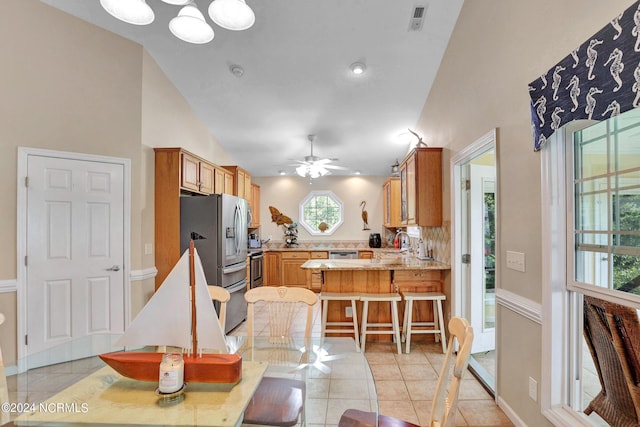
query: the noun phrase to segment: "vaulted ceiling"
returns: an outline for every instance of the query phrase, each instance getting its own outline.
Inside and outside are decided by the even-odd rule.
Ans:
[[[331,171],[337,175],[350,175],[358,171],[365,175],[389,175],[391,165],[407,153],[408,142],[398,142],[398,135],[415,126],[427,97],[464,0],[246,0],[256,15],[255,25],[244,31],[229,31],[216,26],[207,15],[209,0],[199,0],[198,5],[215,32],[214,40],[205,45],[192,45],[175,38],[168,29],[168,23],[181,9],[158,0],[147,0],[155,13],[155,22],[146,26],[134,26],[117,20],[102,9],[98,0],[41,0],[46,3],[142,44],[156,61],[220,144],[239,164],[255,176],[275,176],[281,171],[294,175],[296,161],[310,154],[309,134],[315,135],[314,154],[319,157],[338,158],[332,163],[345,168]],[[419,30],[410,29],[416,5],[426,7]],[[353,75],[349,66],[356,62],[364,63],[366,70],[362,75]],[[244,71],[240,77],[230,71],[236,65]]]

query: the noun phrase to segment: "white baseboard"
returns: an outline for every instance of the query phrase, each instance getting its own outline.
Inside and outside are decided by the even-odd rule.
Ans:
[[[511,407],[500,397],[497,398],[497,403],[500,408],[510,420],[516,427],[528,427],[526,423],[521,419],[519,417]]]

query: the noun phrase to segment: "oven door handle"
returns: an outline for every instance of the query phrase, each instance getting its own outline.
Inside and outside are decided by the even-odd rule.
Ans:
[[[258,255],[252,255],[249,257],[253,260],[262,259],[264,256],[264,254],[260,254]]]
[[[247,268],[247,265],[245,261],[242,262],[229,267],[223,268],[223,274],[227,274],[236,272]]]
[[[247,283],[246,279],[245,279],[240,282],[238,282],[232,286],[228,288],[224,288],[230,293],[233,293],[242,290],[246,290]]]

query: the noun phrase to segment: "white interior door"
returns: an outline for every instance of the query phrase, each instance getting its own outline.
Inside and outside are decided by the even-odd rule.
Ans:
[[[495,167],[489,166],[470,164],[470,203],[469,210],[471,259],[470,266],[470,287],[469,291],[470,311],[470,321],[474,331],[474,339],[471,354],[495,350],[495,291],[494,286],[490,286],[488,276],[495,265],[488,265],[487,260],[492,253],[485,235],[489,220],[485,199],[485,195],[495,195]]]
[[[120,164],[34,155],[29,155],[27,159],[28,184],[27,188],[26,267],[26,298],[27,316],[25,341],[27,345],[28,368],[89,356],[112,350],[110,334],[121,334],[124,329],[124,184],[124,166]]]

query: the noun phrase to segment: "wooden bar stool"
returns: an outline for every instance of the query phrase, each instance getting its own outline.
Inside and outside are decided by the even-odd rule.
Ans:
[[[321,292],[319,296],[322,306],[321,341],[323,341],[326,333],[348,333],[348,329],[327,329],[327,326],[331,327],[342,326],[352,326],[355,343],[357,351],[360,352],[360,345],[358,324],[356,306],[356,301],[360,300],[360,295],[353,293],[345,293]],[[352,322],[342,322],[338,321],[328,322],[327,317],[329,301],[351,301],[352,315]]]
[[[382,293],[380,294],[361,294],[359,299],[363,302],[362,323],[362,327],[361,348],[363,352],[365,351],[366,339],[367,334],[391,334],[396,342],[398,354],[402,354],[399,329],[398,312],[397,303],[402,300],[400,294],[396,293]],[[370,301],[375,302],[389,302],[391,305],[391,323],[368,323],[368,304]],[[367,331],[367,327],[390,328],[392,329],[380,329],[371,331]]]
[[[405,309],[403,323],[403,334],[405,338],[406,348],[406,354],[410,353],[410,342],[412,334],[434,334],[436,340],[440,339],[442,346],[443,353],[446,353],[446,348],[445,327],[443,317],[442,301],[446,300],[446,295],[439,292],[405,292],[402,294],[405,301]],[[434,322],[412,322],[413,312],[413,301],[432,301],[433,305],[433,310]],[[419,329],[413,330],[413,326],[422,327],[431,327],[431,329]]]

